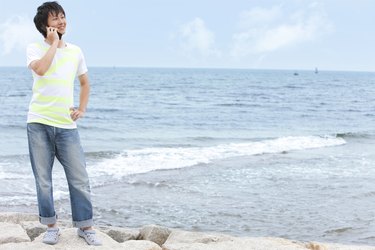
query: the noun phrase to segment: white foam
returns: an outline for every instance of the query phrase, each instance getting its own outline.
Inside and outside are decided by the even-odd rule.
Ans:
[[[54,199],[57,200],[68,199],[69,197],[69,192],[67,191],[58,190],[54,190],[53,193]]]
[[[135,150],[128,150],[113,158],[109,159],[104,159],[96,164],[88,166],[89,175],[93,184],[100,185],[109,180],[118,179],[130,174],[143,173],[160,169],[170,169],[187,167],[203,163],[208,163],[218,160],[232,157],[247,156],[270,153],[277,153],[285,151],[310,149],[341,145],[346,143],[343,138],[329,137],[308,136],[306,137],[285,137],[276,139],[245,143],[239,143],[221,144],[216,146],[206,147],[152,148],[147,148]],[[18,184],[18,190],[23,190],[23,194],[0,197],[0,202],[10,205],[25,204],[36,204],[35,188],[33,176],[29,172],[17,173],[9,171],[10,164],[0,163],[0,178],[2,186],[4,192],[9,192],[15,179],[22,180],[22,185]],[[55,200],[61,200],[70,198],[62,168],[54,168],[54,196]],[[105,180],[101,179],[105,176]]]
[[[318,148],[342,145],[346,143],[344,138],[311,136],[306,136],[302,137],[285,137],[269,140],[245,143],[238,143],[222,144],[210,147],[170,148],[147,148],[136,150],[129,150],[111,159],[107,159],[97,163],[96,165],[89,167],[90,176],[100,176],[111,175],[115,178],[120,178],[129,174],[142,173],[160,169],[170,169],[186,167],[196,165],[202,163],[209,163],[213,161],[232,157],[247,156],[270,153],[277,153],[286,151]]]
[[[0,203],[5,204],[7,205],[5,206],[11,206],[24,205],[29,206],[35,204],[37,199],[35,194],[32,195],[22,195],[6,196],[0,197]]]
[[[6,171],[2,171],[0,168],[0,180],[13,180],[28,179],[31,178],[27,175],[22,173],[11,173]]]

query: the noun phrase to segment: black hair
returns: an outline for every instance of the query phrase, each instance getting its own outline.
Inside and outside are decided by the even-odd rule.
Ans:
[[[51,2],[46,2],[37,8],[37,12],[34,18],[34,23],[38,31],[46,38],[47,35],[46,26],[48,26],[48,18],[49,14],[56,15],[60,14],[61,12],[65,17],[65,12],[61,5],[58,2],[55,1]]]

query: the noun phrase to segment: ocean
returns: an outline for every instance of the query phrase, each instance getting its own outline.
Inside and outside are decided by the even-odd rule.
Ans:
[[[130,227],[139,227],[149,223],[187,230],[220,232],[240,236],[272,236],[300,240],[375,245],[375,73],[360,72],[298,71],[298,75],[286,70],[206,69],[139,68],[90,68],[91,92],[89,106],[85,117],[78,122],[82,143],[86,153],[87,167],[90,178],[96,224]],[[26,130],[26,116],[31,95],[32,78],[28,68],[0,68],[0,98],[1,109],[0,132],[0,211],[37,212],[35,185],[28,157]],[[68,190],[62,166],[56,160],[54,168],[54,194],[57,214],[62,218],[70,219],[70,207]],[[76,103],[78,99],[79,82],[76,86]]]

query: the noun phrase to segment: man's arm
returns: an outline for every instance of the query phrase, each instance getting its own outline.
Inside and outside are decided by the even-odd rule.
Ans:
[[[56,53],[59,42],[59,38],[57,32],[58,31],[54,28],[47,27],[47,35],[46,39],[52,44],[46,53],[41,59],[33,61],[30,64],[31,69],[37,74],[41,76],[42,76],[47,72],[51,65],[54,57]]]
[[[80,101],[79,108],[77,109],[73,109],[71,113],[71,118],[75,121],[80,118],[83,117],[86,110],[89,98],[90,87],[88,75],[87,73],[86,73],[79,76],[80,86]]]

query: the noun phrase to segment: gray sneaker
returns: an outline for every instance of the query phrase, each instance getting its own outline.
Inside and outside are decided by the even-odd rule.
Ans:
[[[102,245],[102,242],[97,238],[96,233],[94,230],[83,230],[79,228],[77,230],[78,237],[79,236],[83,238],[84,238],[88,245],[98,246]]]
[[[43,239],[43,243],[53,245],[57,243],[58,243],[59,237],[59,228],[47,228],[47,230],[44,235]]]

